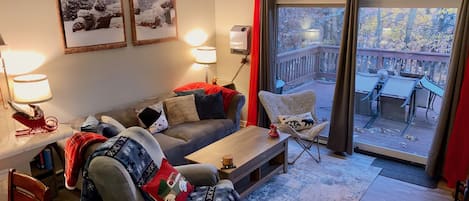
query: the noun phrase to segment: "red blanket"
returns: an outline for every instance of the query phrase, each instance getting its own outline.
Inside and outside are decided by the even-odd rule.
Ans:
[[[64,172],[65,180],[65,185],[67,189],[71,190],[75,189],[81,167],[83,167],[86,160],[83,156],[83,154],[87,148],[89,146],[95,143],[102,142],[106,141],[108,139],[102,135],[94,133],[86,132],[81,132],[74,134],[71,138],[67,140],[65,147],[65,174]]]

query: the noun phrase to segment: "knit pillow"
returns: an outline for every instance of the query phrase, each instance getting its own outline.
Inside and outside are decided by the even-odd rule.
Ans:
[[[181,175],[175,168],[170,165],[166,159],[163,159],[162,163],[159,170],[153,178],[141,188],[149,194],[155,200],[161,201],[172,200],[179,201],[183,201],[187,200],[188,195],[194,190],[194,186],[189,183],[184,176]]]
[[[137,116],[139,120],[140,126],[146,128],[153,134],[160,132],[168,128],[168,123],[163,107],[163,102],[159,102],[157,103],[144,108],[137,111]]]
[[[189,122],[199,121],[200,120],[196,109],[195,102],[195,98],[193,94],[192,95],[182,96],[175,97],[167,99],[164,102],[166,109],[168,121],[170,126],[174,126],[180,124],[180,123]]]
[[[305,129],[308,129],[313,127],[315,123],[311,113],[309,112],[307,113],[306,113],[295,115],[279,115],[278,118],[281,124],[287,125],[294,129],[298,131]]]

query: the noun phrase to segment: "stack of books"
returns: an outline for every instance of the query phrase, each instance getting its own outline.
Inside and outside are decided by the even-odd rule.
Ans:
[[[53,170],[53,166],[52,151],[50,148],[46,148],[38,154],[34,159],[33,161],[38,169]]]

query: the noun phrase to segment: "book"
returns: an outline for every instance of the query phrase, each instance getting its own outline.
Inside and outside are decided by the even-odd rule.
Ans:
[[[50,148],[47,148],[42,151],[42,152],[44,156],[43,159],[44,157],[44,168],[48,170],[52,170],[53,168],[52,153]]]
[[[42,151],[39,153],[39,155],[38,168],[42,168],[41,169],[45,168],[45,166],[44,155]]]

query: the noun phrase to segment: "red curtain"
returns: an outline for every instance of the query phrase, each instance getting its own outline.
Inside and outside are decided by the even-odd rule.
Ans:
[[[443,176],[447,181],[448,187],[454,188],[457,180],[465,181],[468,174],[469,166],[469,130],[465,127],[469,117],[469,55],[466,59],[466,67],[464,72],[464,76],[460,94],[460,97],[452,130],[447,147],[445,161],[444,165]]]
[[[259,64],[260,30],[260,0],[255,0],[254,3],[253,27],[252,30],[251,62],[250,83],[249,91],[248,110],[247,125],[257,125],[258,103],[258,86],[259,68]]]

